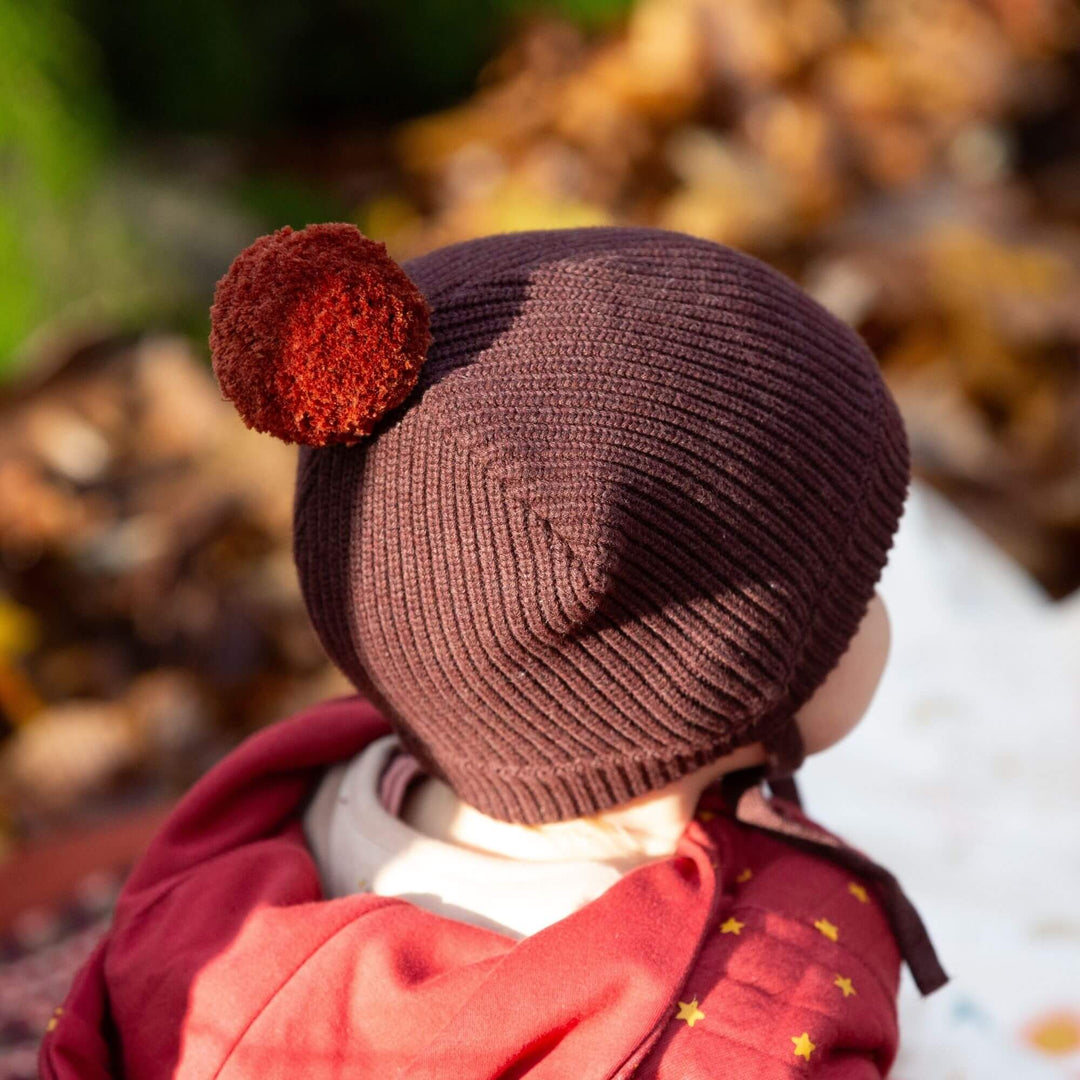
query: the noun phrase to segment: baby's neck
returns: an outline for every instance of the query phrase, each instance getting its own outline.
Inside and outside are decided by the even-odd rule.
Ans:
[[[586,860],[607,862],[625,869],[672,853],[695,811],[700,795],[711,782],[727,773],[764,762],[764,752],[758,744],[741,749],[657,791],[592,817],[532,826],[510,823],[491,818],[460,800],[445,783],[431,777],[416,785],[401,810],[405,822],[418,832],[441,841],[508,858],[531,861]]]

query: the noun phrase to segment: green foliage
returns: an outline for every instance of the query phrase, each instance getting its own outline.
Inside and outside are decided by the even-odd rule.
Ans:
[[[87,171],[98,164],[104,105],[89,76],[90,54],[77,28],[54,0],[28,4],[15,0],[0,0],[0,132],[7,170],[22,165],[53,195],[67,196],[82,185]]]
[[[635,0],[499,0],[503,9],[515,15],[535,12],[552,11],[589,29],[605,28],[613,23],[630,10]]]
[[[512,21],[547,11],[599,30],[624,13],[630,0],[295,0],[0,0],[0,377],[31,351],[26,344],[39,329],[89,325],[115,327],[167,313],[175,321],[190,317],[183,304],[201,302],[202,283],[177,277],[146,235],[138,235],[128,199],[139,178],[128,174],[126,194],[116,187],[116,154],[124,149],[115,133],[216,132],[251,138],[330,126],[385,125],[405,116],[436,109],[466,96]],[[221,203],[273,225],[348,218],[350,210],[310,185],[281,175],[251,177],[237,190],[219,192]]]
[[[52,278],[50,260],[41,258],[35,244],[55,247],[60,219],[69,215],[100,161],[100,121],[85,83],[78,76],[86,67],[86,54],[78,34],[59,8],[46,0],[36,4],[0,0],[0,369],[27,335],[57,303],[57,282]]]
[[[547,10],[591,28],[602,27],[631,7],[631,0],[392,0],[122,0],[74,0],[76,13],[102,48],[109,85],[126,119],[151,129],[260,133],[359,122],[383,123],[442,107],[470,93],[478,71],[496,48],[510,19]]]
[[[47,323],[95,320],[128,304],[141,293],[140,270],[117,214],[102,199],[101,183],[108,145],[108,112],[104,97],[95,88],[92,51],[57,0],[0,0],[0,375],[10,369],[30,334]]]
[[[272,224],[275,229],[289,224],[296,230],[315,222],[350,220],[350,209],[325,191],[293,178],[276,175],[257,175],[246,179],[234,193],[237,202],[260,220]]]

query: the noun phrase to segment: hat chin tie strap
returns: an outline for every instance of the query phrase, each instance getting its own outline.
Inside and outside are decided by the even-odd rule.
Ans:
[[[767,755],[765,778],[773,795],[801,807],[802,803],[794,775],[805,759],[805,745],[795,717],[791,716],[784,724],[762,741]]]
[[[743,825],[774,836],[798,849],[832,862],[865,880],[882,905],[901,952],[921,993],[926,996],[948,981],[922,920],[893,875],[859,851],[850,847],[803,816],[801,812],[788,806],[789,796],[777,792],[778,785],[795,785],[790,775],[774,777],[766,767],[757,767],[726,774],[720,781],[722,799],[729,812]],[[760,785],[764,778],[778,798],[767,798]]]

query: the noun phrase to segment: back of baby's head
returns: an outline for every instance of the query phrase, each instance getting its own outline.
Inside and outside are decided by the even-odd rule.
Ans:
[[[861,621],[890,547],[906,491],[909,464],[902,422],[863,341],[784,277],[756,260],[710,242],[658,230],[603,228],[499,235],[444,248],[399,267],[349,225],[266,236],[241,255],[219,286],[212,341],[219,380],[251,425],[302,443],[295,507],[295,556],[309,613],[328,653],[361,690],[379,702],[407,747],[466,802],[499,819],[536,823],[589,815],[656,790],[743,745],[791,746],[795,712],[834,667]]]

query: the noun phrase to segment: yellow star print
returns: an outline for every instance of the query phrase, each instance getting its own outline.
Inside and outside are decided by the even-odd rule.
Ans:
[[[852,980],[837,974],[833,985],[841,989],[844,998],[858,994],[852,984]]]
[[[697,816],[700,821],[707,823],[715,818],[715,813],[708,810],[701,810]]]
[[[679,1001],[679,1010],[676,1019],[685,1021],[688,1027],[692,1028],[697,1021],[704,1018],[706,1014],[699,1008],[699,1004],[695,996],[690,1003],[683,1002]]]
[[[853,881],[848,884],[848,892],[862,903],[868,903],[868,894],[866,888],[862,885]]]
[[[794,1055],[803,1057],[808,1062],[817,1045],[811,1041],[807,1031],[798,1036],[791,1037],[791,1041],[795,1044],[794,1049]]]
[[[820,933],[835,943],[838,939],[839,931],[837,926],[833,925],[827,918],[821,918],[814,923],[814,925]]]
[[[739,935],[746,924],[733,917],[730,917],[721,925],[720,929],[722,934],[730,934]]]
[[[742,884],[748,881],[753,877],[752,869],[746,868],[737,875],[735,879],[736,883]]]

